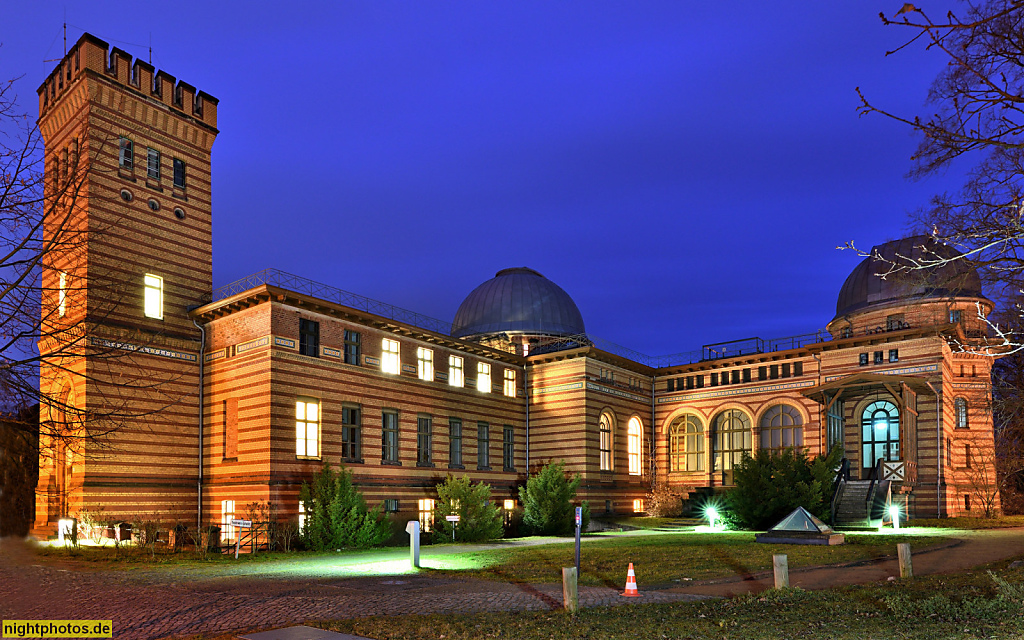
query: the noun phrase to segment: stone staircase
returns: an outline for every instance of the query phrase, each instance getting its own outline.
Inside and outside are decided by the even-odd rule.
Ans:
[[[869,480],[851,480],[845,482],[840,490],[841,494],[837,506],[834,527],[847,529],[876,527],[883,514],[885,506],[877,505],[878,499],[888,493],[888,481],[873,483]],[[869,500],[869,490],[872,494]]]

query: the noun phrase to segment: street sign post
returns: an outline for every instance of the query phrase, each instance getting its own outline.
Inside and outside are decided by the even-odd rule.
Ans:
[[[449,515],[445,517],[447,521],[452,522],[453,538],[454,543],[456,535],[455,531],[457,524],[460,520],[460,515]]]
[[[252,521],[248,520],[240,519],[231,519],[230,522],[231,525],[241,528],[252,528]],[[235,559],[238,559],[241,535],[236,535],[236,542]]]
[[[582,513],[582,507],[575,507],[575,563],[577,580],[580,573],[580,557],[581,535]]]

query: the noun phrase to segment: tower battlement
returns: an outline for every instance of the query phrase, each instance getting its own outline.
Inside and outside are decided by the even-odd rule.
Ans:
[[[60,97],[84,74],[93,73],[186,116],[216,130],[218,100],[204,91],[198,91],[192,85],[180,80],[162,70],[158,71],[150,64],[139,59],[133,60],[130,54],[90,34],[84,33],[38,89],[40,119],[58,103]]]

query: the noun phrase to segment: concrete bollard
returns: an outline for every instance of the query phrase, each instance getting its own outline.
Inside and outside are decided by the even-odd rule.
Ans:
[[[413,568],[420,568],[420,523],[417,521],[407,521],[406,531],[410,536],[410,560]]]
[[[788,557],[784,554],[773,554],[773,563],[775,586],[776,589],[786,588],[790,587],[788,571]]]
[[[898,559],[901,578],[912,578],[913,574],[910,543],[897,543]]]
[[[562,568],[563,588],[563,596],[564,608],[570,612],[575,613],[578,609],[578,599],[577,572],[574,566],[569,568]]]

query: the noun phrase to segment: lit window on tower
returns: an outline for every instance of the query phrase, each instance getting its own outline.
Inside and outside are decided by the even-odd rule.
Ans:
[[[67,274],[64,272],[59,272],[59,279],[58,304],[58,313],[60,317],[64,317],[66,313],[67,278]]]
[[[163,279],[158,276],[150,274],[144,274],[144,311],[146,318],[163,319]]]
[[[477,391],[484,393],[491,393],[491,368],[490,364],[480,362],[477,367]]]
[[[464,372],[463,357],[451,355],[449,358],[449,385],[459,387],[464,387]]]
[[[382,349],[381,368],[383,372],[396,375],[400,373],[399,341],[385,338],[382,341]]]
[[[420,347],[417,349],[418,375],[419,379],[427,381],[434,381],[433,350]]]

